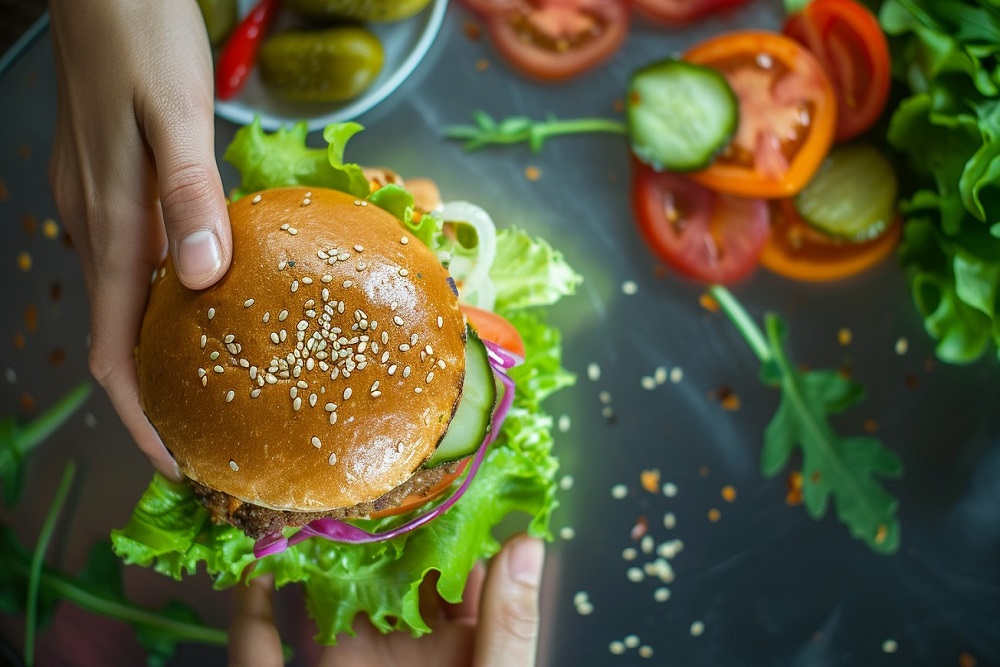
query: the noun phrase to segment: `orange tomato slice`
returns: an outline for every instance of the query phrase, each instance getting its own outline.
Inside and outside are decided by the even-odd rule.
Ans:
[[[736,133],[730,144],[708,168],[688,174],[692,179],[713,190],[751,198],[780,198],[793,196],[808,183],[826,155],[833,141],[837,119],[837,102],[834,89],[821,64],[803,45],[784,35],[762,31],[741,31],[719,35],[697,44],[683,56],[686,61],[716,69],[726,78],[739,101],[740,118]]]
[[[791,200],[782,200],[777,202],[772,202],[771,233],[759,257],[760,266],[775,273],[796,280],[818,282],[837,280],[855,275],[877,264],[895,251],[902,232],[902,223],[898,217],[890,225],[883,234],[873,240],[861,243],[837,240],[812,228],[799,217]]]

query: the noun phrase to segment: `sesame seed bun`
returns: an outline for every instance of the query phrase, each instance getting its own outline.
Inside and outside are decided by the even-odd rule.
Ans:
[[[260,507],[297,512],[321,512],[371,502],[410,479],[434,451],[448,427],[460,397],[465,372],[464,319],[442,263],[390,213],[344,193],[325,189],[282,188],[244,197],[229,206],[233,235],[233,261],[224,279],[209,289],[193,292],[180,284],[169,259],[154,278],[137,351],[141,406],[186,475],[199,484]]]

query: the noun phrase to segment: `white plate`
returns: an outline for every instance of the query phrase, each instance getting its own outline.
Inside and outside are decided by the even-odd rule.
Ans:
[[[448,0],[431,0],[430,4],[414,17],[398,22],[366,25],[380,38],[384,51],[384,63],[382,71],[370,87],[358,97],[341,103],[322,103],[290,102],[280,99],[267,90],[255,70],[238,96],[228,101],[215,100],[215,111],[218,116],[241,125],[249,124],[258,116],[263,129],[271,131],[305,120],[310,131],[320,129],[331,123],[355,119],[381,102],[401,85],[423,59],[440,30]],[[255,4],[251,0],[240,0],[241,17]],[[280,18],[272,30],[277,31],[289,25],[288,18]]]

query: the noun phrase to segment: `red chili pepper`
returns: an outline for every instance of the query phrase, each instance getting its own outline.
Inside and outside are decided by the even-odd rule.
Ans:
[[[260,0],[236,27],[220,54],[216,69],[216,96],[222,100],[229,99],[240,91],[246,82],[253,68],[260,45],[280,5],[280,0]]]

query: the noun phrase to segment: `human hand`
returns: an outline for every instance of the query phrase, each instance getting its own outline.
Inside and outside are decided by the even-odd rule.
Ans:
[[[90,370],[103,387],[130,434],[159,471],[174,479],[180,478],[176,464],[149,423],[138,402],[138,382],[134,357],[152,273],[169,250],[181,281],[193,290],[210,286],[226,272],[231,258],[231,237],[224,193],[214,154],[212,59],[203,20],[194,0],[163,2],[159,0],[50,0],[50,19],[58,82],[58,114],[49,174],[58,212],[79,254],[91,307]]]
[[[461,602],[453,605],[442,601],[429,581],[425,580],[420,593],[421,613],[432,630],[431,634],[416,639],[403,632],[381,633],[366,618],[360,616],[354,623],[355,637],[340,638],[338,645],[323,648],[317,667],[433,666],[438,667],[531,667],[535,662],[539,620],[538,599],[544,552],[542,540],[521,535],[508,541],[486,570],[481,564],[470,573]],[[272,577],[261,576],[238,588],[230,634],[229,667],[277,666],[283,664],[280,638],[273,622]]]

